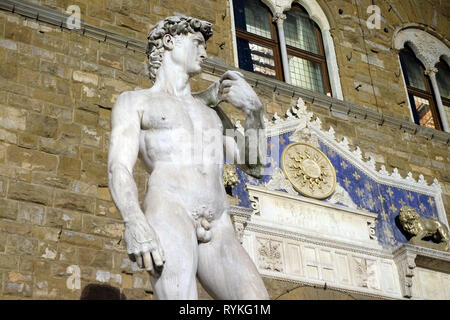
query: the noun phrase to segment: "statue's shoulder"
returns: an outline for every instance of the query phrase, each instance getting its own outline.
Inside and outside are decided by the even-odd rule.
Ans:
[[[128,106],[137,105],[141,103],[141,102],[150,98],[155,94],[152,94],[150,90],[136,90],[134,91],[125,91],[121,93],[118,97],[116,101],[116,106],[118,105],[127,104]]]

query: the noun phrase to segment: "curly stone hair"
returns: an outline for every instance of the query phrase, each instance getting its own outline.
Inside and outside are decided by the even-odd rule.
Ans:
[[[206,42],[212,35],[212,24],[195,18],[182,16],[171,16],[157,23],[149,33],[147,50],[149,74],[151,80],[154,82],[156,78],[157,71],[161,65],[164,51],[163,38],[166,34],[170,34],[172,36],[191,33],[200,32],[202,33]]]

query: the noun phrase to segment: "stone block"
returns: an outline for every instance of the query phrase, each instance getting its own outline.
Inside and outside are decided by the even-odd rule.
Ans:
[[[95,198],[75,193],[68,192],[63,190],[55,190],[55,196],[54,207],[57,208],[86,212],[94,214],[95,210]]]
[[[83,247],[91,248],[99,250],[103,249],[103,240],[99,237],[82,233],[64,230],[63,230],[61,234],[60,242],[65,243],[71,244],[76,246]]]
[[[18,212],[17,221],[21,223],[25,223],[37,225],[43,225],[44,221],[45,213],[45,207],[38,205],[28,203],[20,202],[19,203],[19,207]]]
[[[18,71],[17,69],[17,65],[9,64],[2,63],[1,65],[0,63],[0,74],[3,79],[14,80],[17,78]]]
[[[98,191],[97,198],[103,200],[108,201],[112,201],[112,198],[108,187],[100,187],[102,188],[98,188]]]
[[[0,42],[0,47],[10,50],[17,51],[18,48],[17,43],[18,42],[8,39],[1,39]]]
[[[0,105],[0,127],[7,129],[14,130],[20,130],[24,131],[26,127],[26,112],[23,110],[11,107]]]
[[[104,52],[99,54],[99,64],[102,65],[110,67],[115,69],[122,70],[123,68],[122,57],[120,56]]]
[[[55,242],[59,241],[61,233],[61,228],[55,228],[39,226],[32,226],[31,228],[32,236],[38,240]]]
[[[21,255],[23,254],[36,256],[38,252],[38,240],[36,239],[14,234],[8,235],[7,242],[5,252],[8,254],[16,254]]]
[[[58,260],[69,264],[78,264],[79,262],[78,252],[78,248],[72,245],[63,243],[59,243],[57,248],[58,252]]]
[[[71,179],[66,178],[58,176],[56,176],[56,174],[45,172],[33,172],[32,175],[32,183],[35,184],[42,185],[50,187],[54,187],[62,189],[67,189],[71,182]]]
[[[19,167],[25,169],[37,170],[42,171],[56,171],[57,165],[57,157],[40,151],[21,148],[13,145],[7,148],[7,162],[11,164]]]
[[[60,127],[60,129],[63,124],[67,124],[72,122],[73,118],[73,110],[70,108],[62,106],[58,106],[50,103],[45,103],[44,108],[43,107],[44,112],[43,113],[52,118],[58,119],[58,122]]]
[[[4,199],[0,199],[0,218],[3,219],[16,220],[18,215],[18,202],[16,201]]]
[[[24,95],[19,94],[9,93],[8,96],[8,103],[11,107],[12,106],[37,112],[41,113],[43,108],[43,104],[41,101],[33,99]]]
[[[9,143],[13,144],[17,144],[18,140],[17,136],[16,134],[9,131],[8,130],[0,129],[0,141],[8,142]]]
[[[97,114],[78,109],[74,111],[74,122],[84,125],[96,127],[98,123],[98,114]]]
[[[0,233],[9,234],[29,235],[32,235],[32,229],[30,225],[24,224],[19,223],[15,221],[5,220],[0,220]]]
[[[81,180],[88,183],[97,185],[103,187],[108,185],[107,168],[107,166],[102,164],[102,165],[96,163],[90,162],[85,162],[87,161],[83,162],[83,167],[81,176]]]
[[[8,198],[18,200],[40,204],[48,206],[52,204],[53,193],[51,188],[44,187],[23,182],[14,181],[10,181],[10,184],[8,194]]]
[[[7,239],[7,234],[5,233],[1,233],[0,236],[0,254],[3,254],[5,252],[5,248]]]
[[[72,181],[72,182],[69,189],[73,192],[82,194],[88,196],[95,197],[97,193],[97,185],[96,185],[85,183],[81,181]]]
[[[18,270],[19,262],[18,264],[19,260],[18,256],[7,254],[0,254],[0,269],[9,270]]]
[[[112,253],[106,251],[100,250],[95,250],[84,248],[79,248],[79,257],[80,265],[83,266],[93,267],[101,269],[105,269],[107,270],[112,269]]]
[[[58,253],[57,248],[57,244],[52,242],[43,241],[39,241],[39,249],[38,256],[43,259],[51,260],[55,260],[57,257]]]
[[[3,294],[7,296],[11,296],[24,297],[30,298],[32,295],[32,274],[26,274],[18,272],[13,271],[8,273],[4,286]]]
[[[118,26],[120,26],[125,27],[138,32],[148,33],[148,25],[143,23],[138,22],[134,19],[129,16],[119,15],[116,18],[116,22]]]
[[[21,147],[28,149],[37,149],[38,143],[39,141],[38,136],[34,135],[35,134],[24,133],[20,133],[18,136],[18,140],[17,144],[20,148]]]
[[[47,153],[51,154],[60,155],[68,157],[76,157],[78,154],[78,146],[71,143],[72,140],[63,136],[58,140],[46,138],[40,138],[40,146],[41,150]]]
[[[83,231],[87,233],[103,236],[109,238],[120,239],[123,237],[124,227],[124,222],[120,221],[99,217],[88,215],[83,215]]]
[[[64,105],[68,106],[72,103],[69,96],[54,93],[42,88],[36,88],[33,92],[33,98],[58,105]]]
[[[84,72],[77,70],[78,71],[73,71],[73,80],[79,82],[85,83],[86,84],[90,84],[94,86],[97,86],[98,84],[98,76],[94,74],[90,73]]]
[[[18,67],[17,72],[17,79],[19,83],[26,85],[29,87],[38,88],[42,88],[48,92],[52,91],[44,87],[42,82],[40,81],[41,79],[41,74],[37,71],[26,69],[22,67]]]
[[[97,202],[96,215],[101,216],[105,216],[114,219],[118,219],[118,220],[122,219],[121,215],[112,201],[106,201],[98,199],[97,198]]]
[[[57,172],[58,176],[71,178],[74,179],[79,179],[80,177],[81,165],[81,160],[76,159],[72,158],[63,157],[61,156],[59,160],[59,163]]]
[[[8,179],[5,177],[0,176],[0,197],[5,197],[7,188]]]
[[[82,214],[77,212],[65,210],[56,209],[52,208],[48,208],[45,217],[45,226],[56,228],[62,228],[66,230],[72,230],[77,231],[81,230],[82,222]]]
[[[47,138],[56,138],[58,131],[58,120],[50,117],[38,114],[31,113],[27,115],[26,128],[28,132],[33,134]]]

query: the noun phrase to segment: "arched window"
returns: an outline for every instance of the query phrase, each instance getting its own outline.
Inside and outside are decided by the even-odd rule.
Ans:
[[[321,32],[315,21],[311,20],[308,14],[301,6],[294,4],[291,10],[286,13],[286,19],[284,22],[284,30],[288,55],[291,84],[317,92],[326,94],[331,92],[328,76],[326,60]]]
[[[283,76],[279,51],[279,47],[276,28],[272,21],[272,15],[269,9],[259,1],[251,0],[233,0],[238,53],[239,67],[242,69],[275,78],[279,80],[284,80]]]
[[[424,126],[435,129],[441,130],[442,126],[433,91],[430,79],[425,72],[425,68],[415,55],[411,48],[406,44],[404,49],[400,51],[400,60],[407,88],[409,98],[415,123]]]
[[[450,104],[449,89],[450,75],[449,66],[450,48],[435,36],[426,31],[414,26],[410,26],[403,28],[399,28],[395,33],[393,39],[393,47],[399,51],[399,56],[407,90],[412,115],[415,123],[440,130],[450,132]]]
[[[286,14],[286,18],[283,24],[283,41],[279,41],[279,31],[277,26],[273,21],[273,16],[269,8],[258,0],[233,0],[239,67],[245,70],[262,74],[283,81],[288,78],[293,85],[324,94],[331,95],[331,90],[322,36],[320,29],[316,23],[310,18],[306,10],[296,3]],[[282,51],[287,52],[287,67],[282,65]],[[284,69],[289,75],[283,74]]]

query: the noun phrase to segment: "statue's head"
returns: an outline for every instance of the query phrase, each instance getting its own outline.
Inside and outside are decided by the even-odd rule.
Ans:
[[[149,75],[151,80],[155,81],[157,72],[162,64],[165,50],[174,50],[174,48],[186,45],[182,43],[183,41],[192,43],[203,42],[203,50],[206,48],[205,43],[212,35],[212,24],[195,18],[182,16],[173,16],[158,22],[150,32],[148,38],[147,56],[148,56]],[[189,54],[186,50],[182,51],[185,56]],[[197,59],[197,57],[185,57],[189,58]],[[206,58],[206,51],[204,55]],[[200,54],[203,55],[202,51]],[[180,57],[175,57],[176,59]]]

